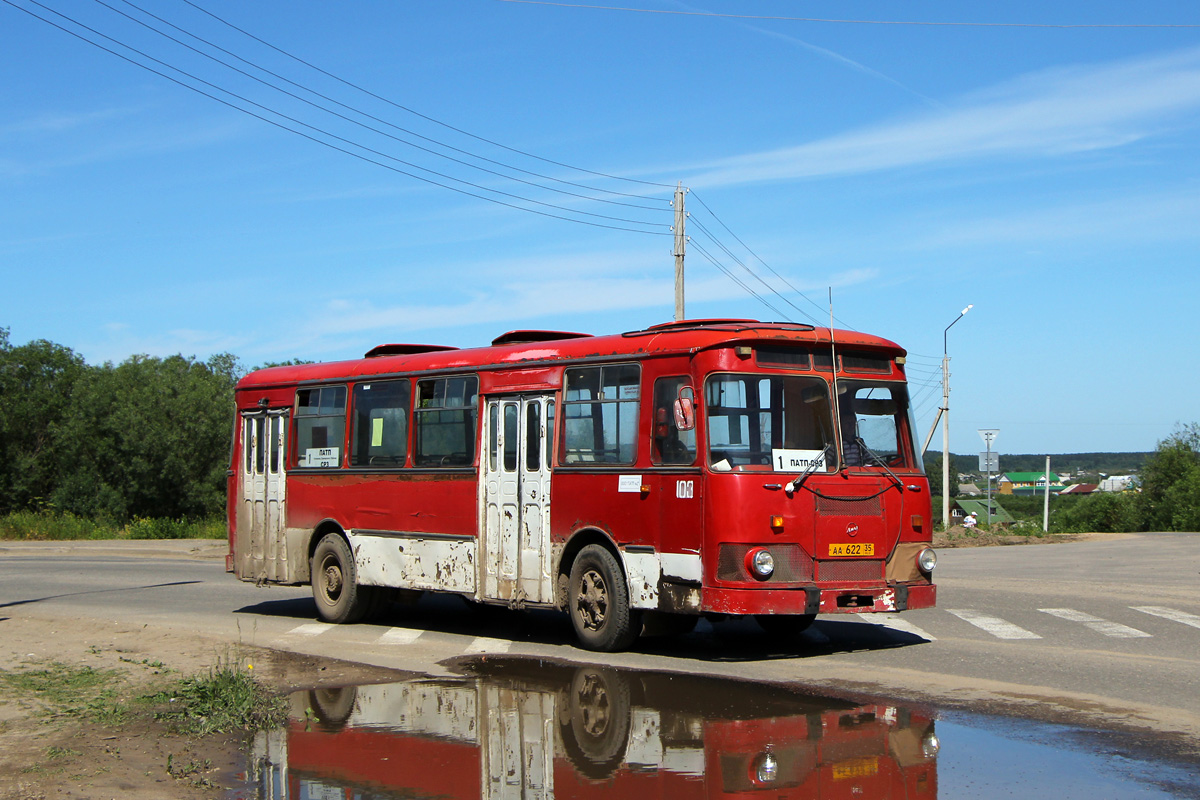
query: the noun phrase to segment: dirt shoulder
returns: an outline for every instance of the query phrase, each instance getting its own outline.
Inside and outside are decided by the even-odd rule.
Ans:
[[[960,526],[953,526],[945,531],[936,531],[933,536],[933,546],[938,549],[972,547],[1050,544],[1056,544],[1100,538],[1111,539],[1126,538],[1134,534],[1116,534],[1082,533],[1033,535],[1016,535],[1004,533],[1002,530],[990,531],[978,528],[970,529]]]
[[[82,620],[52,620],[0,616],[0,800],[41,800],[45,798],[123,798],[149,800],[165,797],[206,798],[225,796],[227,790],[244,784],[244,732],[198,737],[177,734],[153,718],[153,707],[138,700],[186,676],[202,673],[220,665],[237,664],[279,694],[300,689],[404,679],[410,675],[386,669],[226,643],[143,627]],[[64,702],[50,703],[21,688],[18,680],[37,673],[83,675],[97,686]],[[119,704],[131,710],[123,720],[115,719],[111,709]]]

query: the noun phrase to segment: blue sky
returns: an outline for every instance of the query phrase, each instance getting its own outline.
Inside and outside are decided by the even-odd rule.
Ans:
[[[977,428],[998,428],[1000,453],[1149,450],[1179,422],[1197,421],[1200,380],[1194,367],[1200,189],[1200,27],[1035,27],[1041,25],[1200,25],[1196,4],[1162,0],[988,4],[716,0],[699,5],[660,0],[616,4],[636,11],[492,0],[366,0],[357,3],[106,0],[5,0],[0,6],[0,319],[16,343],[43,338],[71,347],[92,363],[150,355],[234,353],[248,366],[288,358],[354,358],[381,341],[478,345],[516,327],[615,332],[667,321],[673,313],[670,195],[678,181],[688,188],[687,315],[828,322],[830,290],[838,326],[881,334],[909,349],[922,437],[937,413],[943,331],[968,303],[975,308],[950,331],[952,451],[982,451]],[[182,87],[31,17],[25,8],[275,124]],[[1024,24],[1020,25],[891,25],[741,18],[716,14],[854,20]],[[259,79],[255,81],[152,31],[150,25]]]

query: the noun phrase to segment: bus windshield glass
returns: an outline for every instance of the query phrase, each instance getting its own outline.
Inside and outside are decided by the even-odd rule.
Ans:
[[[709,463],[715,471],[748,470],[772,470],[792,473],[836,469],[836,464],[829,385],[823,378],[754,374],[718,374],[710,377],[705,384],[704,406],[707,432]]]
[[[884,466],[894,469],[921,469],[921,459],[917,455],[912,417],[905,385],[901,383],[853,380],[838,380],[838,410],[841,421],[842,461],[847,467]]]

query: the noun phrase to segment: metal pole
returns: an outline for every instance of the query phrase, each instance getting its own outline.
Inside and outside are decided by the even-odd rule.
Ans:
[[[685,232],[685,220],[684,199],[685,193],[680,182],[677,187],[674,198],[674,229],[675,245],[674,249],[675,263],[675,321],[681,321],[685,318],[684,301],[684,265],[686,237]]]
[[[943,363],[943,404],[942,408],[943,432],[942,494],[942,504],[943,530],[947,530],[950,526],[949,455],[949,412],[948,408],[949,386],[949,356],[944,354]]]
[[[1046,456],[1045,481],[1044,512],[1043,527],[1043,531],[1048,533],[1049,504],[1050,488],[1049,480],[1050,468],[1050,456]]]
[[[948,332],[951,327],[973,308],[973,304],[969,304],[944,330],[943,385],[943,403],[940,412],[943,422],[942,506],[943,520],[943,530],[949,529],[950,511],[949,472],[949,426],[948,417],[949,379]]]
[[[985,436],[986,446],[986,457],[987,473],[988,495],[987,522],[990,529],[992,522],[992,482],[991,478],[992,470],[991,468],[992,464],[990,456],[991,450],[991,435]]]

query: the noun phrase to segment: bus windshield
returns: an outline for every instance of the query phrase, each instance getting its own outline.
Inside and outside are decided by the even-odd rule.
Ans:
[[[704,390],[709,462],[715,471],[776,471],[789,473],[836,470],[840,464],[849,467],[885,466],[889,468],[921,469],[921,459],[917,456],[907,392],[904,383],[889,381],[838,380],[837,412],[840,416],[840,451],[834,444],[829,384],[823,378],[751,374],[722,374],[709,377]]]
[[[790,472],[836,468],[829,386],[823,378],[754,374],[717,374],[706,381],[704,403],[707,431],[709,462],[715,471],[746,470],[772,470]]]
[[[890,468],[921,469],[921,460],[917,453],[906,386],[901,383],[876,381],[838,380],[839,395],[838,410],[841,422],[842,459],[845,466],[886,466]]]

